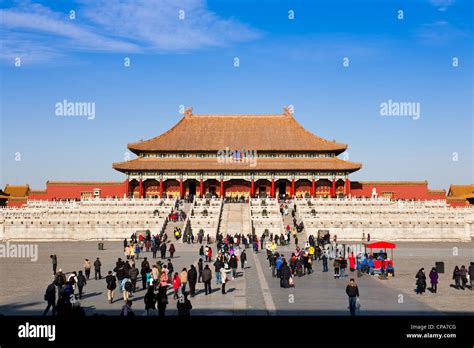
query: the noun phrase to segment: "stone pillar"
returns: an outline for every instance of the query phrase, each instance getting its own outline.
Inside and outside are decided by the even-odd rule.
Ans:
[[[164,179],[160,178],[159,185],[159,193],[161,199],[163,196],[163,180]]]
[[[331,197],[335,197],[336,195],[336,181],[333,177],[331,186],[330,195]]]
[[[275,198],[275,183],[274,178],[272,178],[271,187],[271,197],[274,198]]]
[[[222,178],[221,177],[220,184],[220,197],[223,198],[225,194],[224,191],[224,182]]]
[[[184,193],[183,180],[184,179],[180,178],[180,198],[183,199],[184,197]]]
[[[350,181],[349,178],[346,178],[345,183],[345,195],[348,196],[350,195],[351,191],[350,185]]]
[[[313,177],[312,181],[311,192],[311,198],[314,198],[315,194],[315,180]]]
[[[200,178],[200,196],[201,198],[204,197],[204,187],[203,180],[204,179]]]
[[[139,180],[139,197],[142,198],[143,198],[144,194],[143,187],[143,182],[141,177]]]

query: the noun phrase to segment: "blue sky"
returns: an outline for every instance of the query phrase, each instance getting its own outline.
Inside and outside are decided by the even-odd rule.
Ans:
[[[349,160],[363,163],[363,169],[351,176],[353,180],[428,180],[431,188],[448,188],[451,183],[472,183],[474,170],[473,155],[473,61],[472,1],[451,0],[369,1],[205,1],[197,0],[175,1],[150,0],[134,1],[102,0],[54,1],[0,1],[1,139],[0,184],[29,184],[34,188],[44,188],[46,180],[124,180],[124,175],[111,169],[111,163],[124,160],[127,143],[154,137],[178,122],[180,105],[192,106],[195,113],[280,113],[285,105],[294,105],[295,117],[305,128],[322,137],[349,144]],[[421,114],[418,120],[408,117],[381,117],[380,104],[389,100],[420,103]],[[64,101],[95,102],[96,118],[55,116],[55,103]],[[126,56],[131,59],[131,67],[123,67]],[[452,67],[453,56],[458,58],[459,67]],[[287,19],[289,10],[294,10],[294,20]],[[235,56],[240,59],[240,67],[233,66]],[[349,67],[342,66],[344,57],[349,58]],[[14,66],[17,58],[21,58],[21,67]],[[399,9],[403,11],[403,20],[397,18]],[[75,19],[68,18],[71,10],[75,11]],[[178,18],[183,9],[185,18]]]

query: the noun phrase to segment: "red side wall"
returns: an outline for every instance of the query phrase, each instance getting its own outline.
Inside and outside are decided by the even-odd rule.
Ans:
[[[371,197],[373,188],[376,188],[377,196],[382,196],[384,192],[393,192],[393,199],[406,199],[423,200],[446,199],[445,194],[436,192],[430,192],[428,188],[428,184],[414,184],[408,183],[392,184],[388,182],[386,183],[373,183],[351,182],[351,195],[354,197]]]
[[[46,193],[31,193],[27,198],[31,200],[43,200],[66,199],[81,199],[81,193],[86,191],[90,192],[100,188],[100,198],[114,197],[123,198],[126,191],[126,184],[118,182],[113,184],[107,183],[108,184],[103,183],[83,184],[79,183],[63,184],[59,185],[55,184],[47,184]]]

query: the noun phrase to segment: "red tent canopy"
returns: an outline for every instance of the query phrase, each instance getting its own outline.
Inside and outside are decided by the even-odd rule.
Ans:
[[[382,241],[376,241],[378,242],[366,243],[366,247],[374,249],[392,249],[396,248],[396,244],[388,242]]]

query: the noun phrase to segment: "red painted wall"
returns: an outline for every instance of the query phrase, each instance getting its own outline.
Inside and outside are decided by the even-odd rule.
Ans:
[[[389,183],[391,182],[383,183],[373,183],[351,182],[351,195],[354,197],[371,197],[373,188],[376,188],[377,196],[382,196],[384,192],[393,192],[393,199],[408,199],[423,200],[446,199],[445,194],[429,192],[427,183],[422,184],[410,183]]]
[[[66,183],[62,184],[52,183],[47,183],[46,193],[30,193],[27,199],[34,200],[43,200],[66,199],[81,199],[81,192],[92,192],[96,189],[100,189],[100,198],[115,197],[122,198],[126,192],[126,186],[125,182],[109,183],[104,183],[96,182],[83,184],[78,182],[79,183]]]

